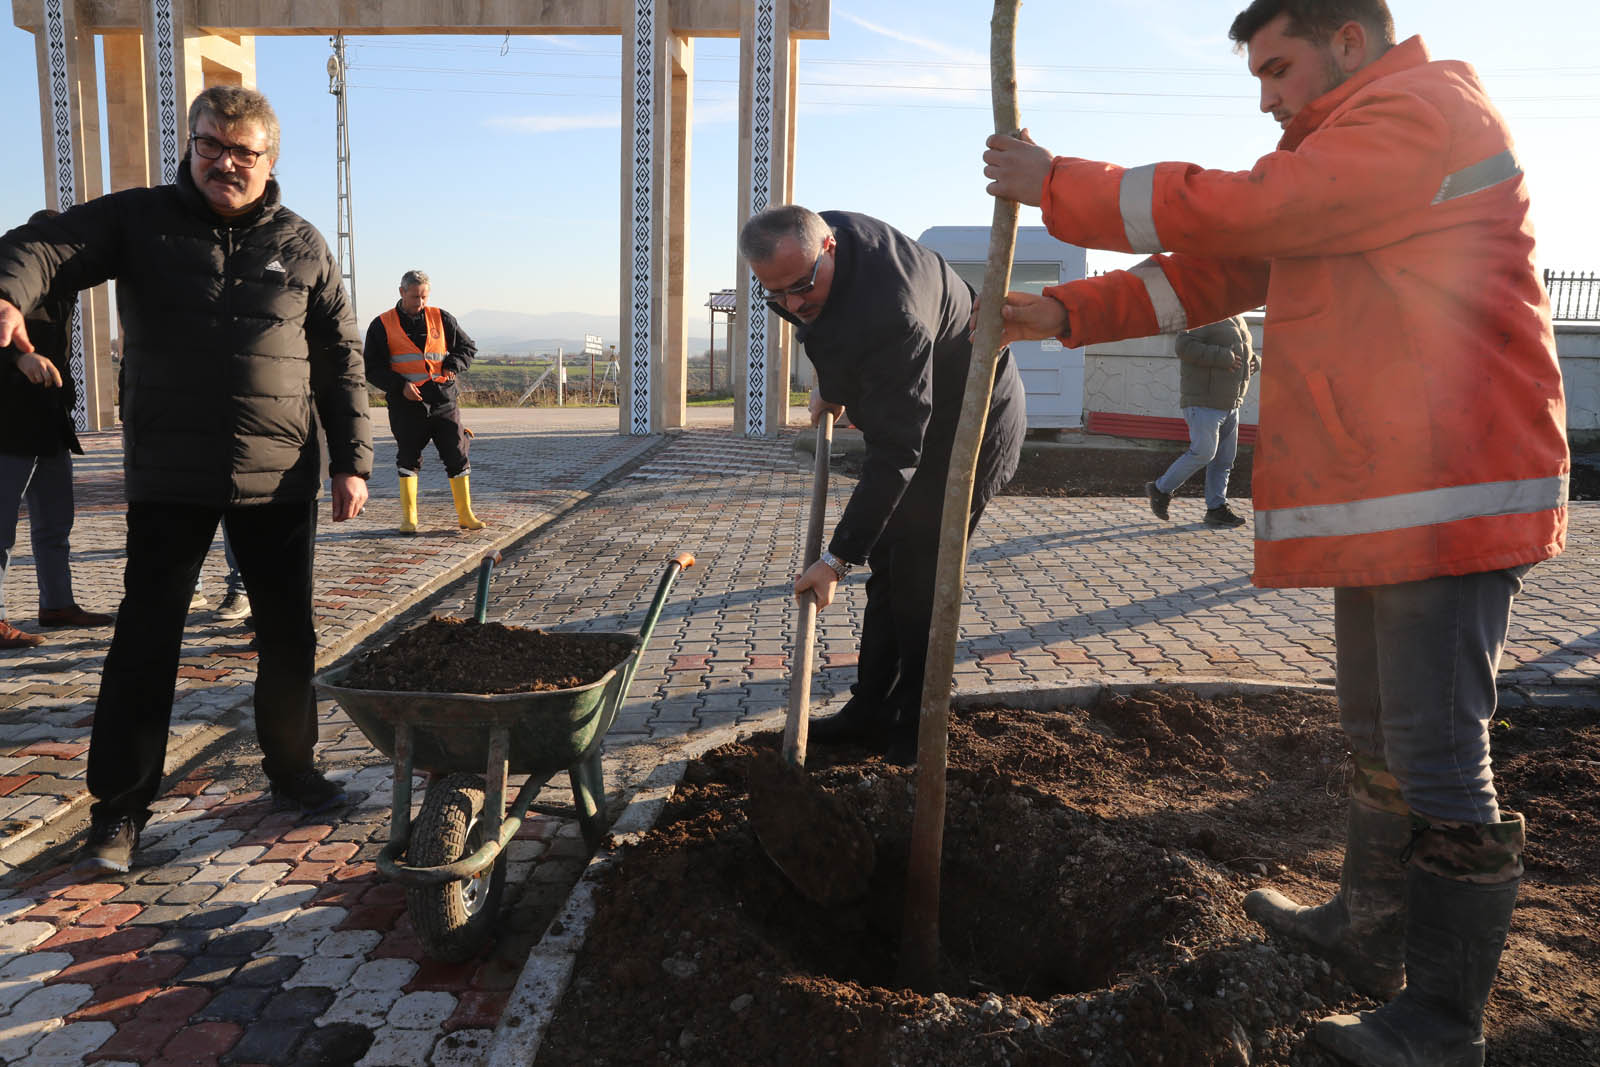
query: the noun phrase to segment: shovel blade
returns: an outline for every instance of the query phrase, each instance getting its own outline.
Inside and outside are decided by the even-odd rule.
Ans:
[[[746,812],[762,849],[802,896],[827,907],[855,900],[866,894],[875,862],[874,840],[858,815],[844,800],[819,788],[801,768],[789,763],[775,753],[763,752],[753,761],[749,780],[750,796]]]

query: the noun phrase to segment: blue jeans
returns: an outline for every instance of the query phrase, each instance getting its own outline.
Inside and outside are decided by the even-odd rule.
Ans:
[[[1155,482],[1156,488],[1164,493],[1171,494],[1203,466],[1206,470],[1206,504],[1209,510],[1226,505],[1228,481],[1237,454],[1238,438],[1238,407],[1227,411],[1206,407],[1192,406],[1181,409],[1191,438],[1189,450],[1179,456]]]
[[[1499,821],[1490,755],[1489,728],[1497,707],[1496,672],[1506,639],[1512,603],[1528,566],[1382,586],[1334,589],[1337,688],[1342,727],[1356,753],[1385,760],[1412,811],[1427,818],[1482,824]]]
[[[4,596],[4,582],[14,544],[21,505],[26,499],[30,518],[30,536],[35,565],[40,610],[69,609],[74,605],[71,580],[69,539],[75,516],[71,453],[64,450],[57,455],[37,457],[0,454],[0,619],[7,618]]]
[[[245,589],[243,579],[235,555],[232,544],[228,537],[225,525],[222,531],[222,540],[225,559],[228,570],[225,580],[225,594],[244,593]],[[203,584],[203,578],[197,578],[194,592],[201,593]]]

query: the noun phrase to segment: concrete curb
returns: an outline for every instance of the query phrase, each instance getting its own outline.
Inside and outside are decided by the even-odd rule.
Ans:
[[[765,713],[747,722],[730,724],[691,738],[679,751],[678,758],[659,764],[640,786],[613,825],[606,843],[591,859],[562,908],[530,954],[496,1028],[484,1063],[486,1067],[522,1067],[533,1062],[544,1036],[567,989],[596,910],[595,897],[601,879],[622,860],[622,850],[650,830],[693,759],[714,748],[756,732],[782,728],[786,712],[780,710]]]

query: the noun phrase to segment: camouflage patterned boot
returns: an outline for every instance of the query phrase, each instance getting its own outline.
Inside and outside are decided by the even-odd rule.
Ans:
[[[1315,1033],[1320,1044],[1359,1067],[1480,1067],[1484,1062],[1483,1011],[1508,933],[1523,867],[1521,857],[1525,842],[1524,820],[1517,814],[1503,811],[1501,821],[1493,824],[1420,823],[1407,882],[1406,989],[1391,1002],[1374,1011],[1335,1016],[1318,1022]]]
[[[1245,912],[1277,938],[1291,939],[1307,946],[1315,954],[1341,969],[1355,989],[1376,999],[1387,1000],[1404,988],[1405,867],[1400,858],[1412,839],[1412,819],[1395,780],[1381,760],[1357,755],[1347,819],[1347,841],[1339,888],[1332,898],[1318,906],[1301,906],[1271,888],[1252,891],[1244,900]]]

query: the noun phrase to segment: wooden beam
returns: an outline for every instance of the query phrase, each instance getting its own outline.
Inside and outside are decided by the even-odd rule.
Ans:
[[[664,374],[660,389],[662,400],[661,429],[682,428],[686,423],[686,399],[689,307],[686,290],[686,265],[689,235],[688,212],[689,207],[692,137],[693,40],[675,35],[669,39],[670,85],[670,122],[667,167],[667,275]]]
[[[378,3],[365,0],[199,0],[188,7],[192,23],[204,31],[263,36],[294,35],[329,35],[341,32],[362,35],[532,34],[619,35],[628,5],[624,0],[388,0]],[[672,35],[737,38],[743,0],[673,0],[663,5]],[[96,0],[85,11],[93,33],[138,30],[144,0]],[[788,0],[790,31],[798,38],[827,39],[831,0]],[[42,24],[43,0],[12,0],[14,24],[35,32]]]

